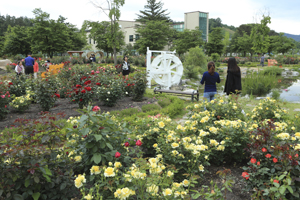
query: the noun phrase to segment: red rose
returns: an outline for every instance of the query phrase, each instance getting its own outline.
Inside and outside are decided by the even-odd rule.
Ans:
[[[271,158],[271,154],[266,154],[265,157],[267,158]]]
[[[277,158],[273,158],[273,162],[276,163],[278,162],[278,159]]]
[[[89,80],[85,82],[84,85],[87,85],[91,83],[91,80]]]
[[[83,86],[76,84],[76,88],[81,88]]]
[[[94,106],[92,110],[95,112],[96,112],[100,110],[100,107],[96,106]]]
[[[60,94],[54,94],[59,98],[60,98]]]
[[[130,146],[129,142],[125,142],[124,146],[125,144],[125,147],[129,147]]]
[[[99,127],[99,131],[100,130],[104,129],[104,127]]]
[[[92,72],[91,75],[94,75],[96,73]]]
[[[101,86],[101,83],[96,83],[96,85]]]
[[[132,87],[133,86],[136,84],[132,83]]]
[[[253,158],[252,157],[250,162],[253,164],[257,163],[256,162],[256,159]]]
[[[274,183],[278,183],[279,185],[279,181],[275,179],[273,181]]]
[[[76,92],[75,90],[76,95],[80,92],[76,90]]]
[[[295,154],[295,157],[298,157],[298,154]]]
[[[262,148],[262,152],[267,152],[267,149],[266,148]]]
[[[137,146],[141,146],[142,144],[143,143],[139,140],[137,140],[136,144]]]
[[[122,155],[118,152],[116,152],[115,155],[116,158],[118,158]]]
[[[260,162],[257,162],[257,166],[260,166]]]
[[[84,100],[81,98],[78,100],[81,102]]]
[[[246,179],[247,181],[249,178],[249,174],[247,172],[243,172],[242,175],[242,177]]]
[[[13,83],[11,82],[9,82],[9,85],[13,85]]]
[[[129,86],[130,86],[130,84],[126,85]]]
[[[86,93],[86,91],[84,90],[82,90],[81,93]]]
[[[86,87],[84,88],[88,91],[91,91],[91,87]]]

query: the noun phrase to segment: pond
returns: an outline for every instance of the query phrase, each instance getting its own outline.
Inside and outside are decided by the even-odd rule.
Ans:
[[[272,95],[272,91],[277,90],[280,94],[280,95],[279,99],[293,103],[300,103],[300,76],[282,75],[284,76],[277,76],[276,78],[278,82],[278,84],[272,88],[271,92],[258,96],[261,97],[271,97]],[[220,75],[221,83],[217,85],[217,90],[219,95],[225,95],[224,91],[224,87],[226,79],[226,75],[222,74]],[[204,93],[204,86],[200,86],[200,93]],[[244,76],[242,76],[242,81],[244,80]],[[246,97],[250,95],[245,95]]]

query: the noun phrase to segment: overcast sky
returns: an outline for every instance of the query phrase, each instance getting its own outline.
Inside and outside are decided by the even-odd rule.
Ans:
[[[186,12],[199,11],[208,12],[210,18],[221,18],[222,23],[238,27],[239,25],[244,24],[258,22],[262,14],[260,13],[269,13],[271,17],[271,23],[269,27],[277,32],[283,32],[298,35],[300,35],[300,0],[217,0],[161,0],[164,4],[164,9],[167,9],[170,14],[171,19],[175,21],[184,21],[184,13]],[[40,8],[45,12],[49,13],[51,19],[57,19],[59,15],[61,15],[66,18],[69,23],[76,25],[80,29],[84,20],[99,21],[107,20],[106,15],[92,5],[89,0],[53,0],[49,1],[41,0],[0,0],[0,15],[9,15],[18,17],[25,16],[31,18],[35,17],[32,12],[35,8]],[[143,10],[147,0],[125,0],[125,4],[121,9],[121,20],[134,20],[139,10]],[[106,0],[93,0],[101,4],[106,5]]]

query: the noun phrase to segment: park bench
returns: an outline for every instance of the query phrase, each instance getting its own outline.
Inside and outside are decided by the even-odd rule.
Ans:
[[[195,98],[198,102],[199,100],[199,94],[198,90],[188,91],[181,91],[173,90],[161,89],[161,87],[156,87],[155,86],[154,91],[155,94],[160,93],[171,93],[183,95],[191,95],[191,100],[192,102]]]

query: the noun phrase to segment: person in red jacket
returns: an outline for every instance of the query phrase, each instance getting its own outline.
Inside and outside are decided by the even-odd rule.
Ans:
[[[33,60],[35,60],[34,67],[33,65],[34,75],[35,80],[37,78],[37,74],[39,70],[39,66],[36,58]]]

